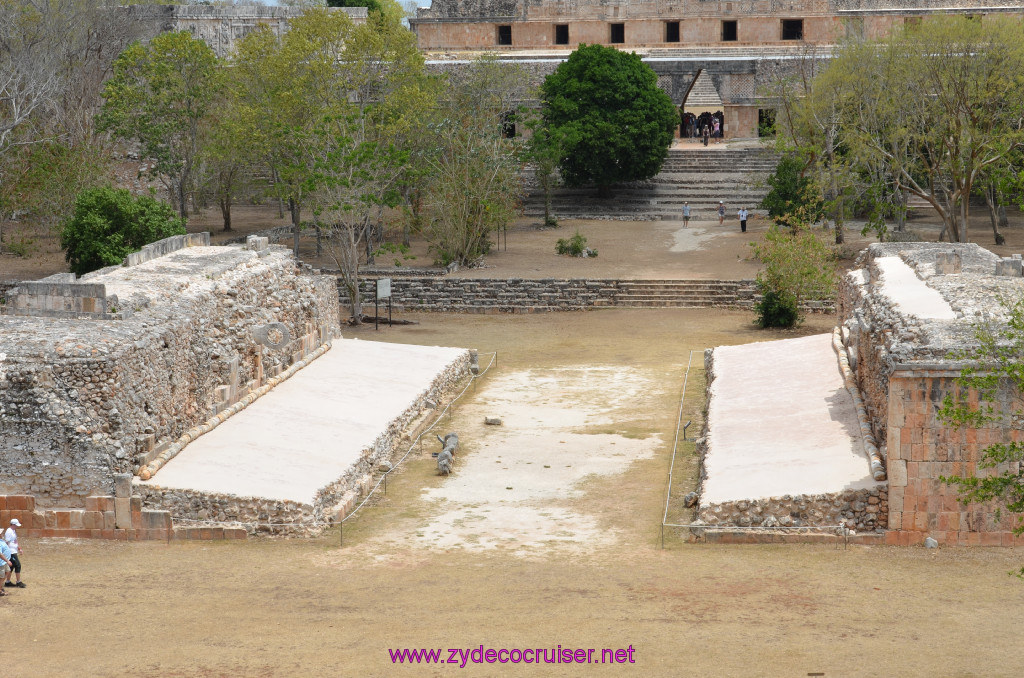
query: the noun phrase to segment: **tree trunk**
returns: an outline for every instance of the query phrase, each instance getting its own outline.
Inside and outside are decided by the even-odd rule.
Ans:
[[[900,232],[904,231],[905,227],[907,210],[908,196],[906,190],[900,190],[900,198],[901,202],[897,205],[896,214],[896,226],[895,231]]]
[[[999,224],[1000,220],[998,212],[999,208],[997,205],[998,198],[996,189],[994,185],[989,185],[983,192],[988,206],[990,219],[994,237],[994,243],[997,245],[1004,245],[1005,239],[999,230]],[[1005,209],[1003,209],[1003,217],[1005,220]]]
[[[176,188],[177,188],[177,194],[179,213],[182,218],[187,219],[189,215],[187,202],[185,192],[185,178],[183,177],[178,180]]]
[[[227,193],[222,193],[219,199],[220,208],[222,213],[223,223],[223,231],[228,232],[232,231],[231,218],[231,196]]]
[[[298,260],[299,254],[300,232],[300,206],[294,198],[289,198],[288,201],[292,219],[293,231],[293,251],[294,255]]]
[[[314,225],[316,237],[316,256],[318,257],[322,256],[323,252],[322,239],[322,230],[319,224]]]

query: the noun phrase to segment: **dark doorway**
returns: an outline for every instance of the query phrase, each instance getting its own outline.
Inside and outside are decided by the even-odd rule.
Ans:
[[[782,22],[782,40],[803,40],[803,19],[784,19]]]
[[[624,43],[624,24],[620,23],[610,24],[610,43],[615,44],[619,44]]]
[[[665,41],[671,43],[676,43],[680,42],[680,25],[679,21],[669,21],[665,23],[666,29],[666,36]]]
[[[776,133],[776,109],[759,109],[758,114],[758,137],[773,137]]]
[[[555,44],[561,45],[565,45],[569,44],[569,26],[564,24],[559,25],[555,25],[555,36],[554,38]]]
[[[737,29],[737,21],[733,20],[722,21],[722,41],[737,41],[738,30]]]
[[[512,45],[512,29],[511,25],[499,25],[497,28],[497,45]]]

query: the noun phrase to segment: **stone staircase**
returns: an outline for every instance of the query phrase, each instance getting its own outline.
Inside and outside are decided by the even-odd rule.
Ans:
[[[707,280],[621,280],[610,299],[596,299],[593,305],[634,308],[685,308],[752,305],[754,298],[754,287],[751,281]]]
[[[767,191],[766,179],[778,163],[778,154],[759,148],[699,147],[685,148],[690,142],[683,142],[685,147],[670,149],[660,173],[649,180],[616,186],[612,199],[598,199],[595,188],[575,188],[561,187],[555,190],[552,200],[552,213],[559,218],[606,218],[628,220],[680,219],[683,202],[688,201],[691,208],[691,218],[695,220],[710,220],[716,218],[717,202],[724,201],[731,219],[740,207],[745,207],[756,215],[761,213],[759,205]],[[527,216],[543,215],[543,194],[534,187],[525,201],[524,212]]]

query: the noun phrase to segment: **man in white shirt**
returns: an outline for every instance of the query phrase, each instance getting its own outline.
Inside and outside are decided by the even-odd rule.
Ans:
[[[746,232],[746,228],[748,215],[748,211],[744,208],[740,208],[738,214],[740,222],[741,228],[741,232]]]
[[[682,210],[682,214],[684,223],[684,227],[688,227],[688,222],[690,218],[690,208],[688,202],[684,202]]]
[[[11,553],[10,560],[11,568],[7,570],[4,587],[11,587],[26,588],[26,584],[21,581],[21,565],[19,555],[21,552],[15,527],[21,527],[21,523],[16,519],[11,519],[10,526],[4,531],[3,540],[10,549]],[[16,583],[11,582],[12,570],[15,575]]]

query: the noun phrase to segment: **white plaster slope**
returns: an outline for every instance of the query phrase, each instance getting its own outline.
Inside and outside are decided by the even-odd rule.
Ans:
[[[209,433],[187,446],[147,483],[155,486],[311,503],[318,489],[343,476],[370,444],[423,393],[445,368],[465,353],[465,349],[405,345],[338,338],[328,352]]]
[[[702,505],[786,495],[824,494],[885,484],[874,481],[863,449],[855,407],[843,383],[829,333],[801,338],[715,348],[714,353],[714,373],[708,414],[709,436],[705,464],[707,473],[701,501]]]
[[[882,274],[880,289],[881,293],[890,298],[898,311],[906,315],[911,315],[924,319],[935,319],[944,320],[956,318],[956,314],[950,305],[938,291],[927,286],[925,282],[918,277],[913,269],[898,256],[876,257],[875,262]]]

